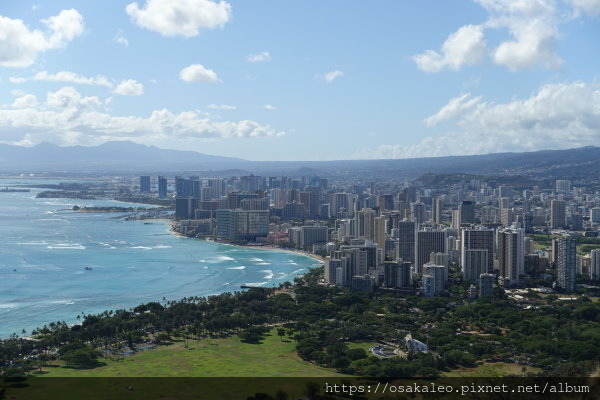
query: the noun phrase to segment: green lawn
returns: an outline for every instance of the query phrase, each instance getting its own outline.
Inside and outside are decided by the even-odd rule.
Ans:
[[[204,339],[200,341],[189,341],[189,348],[185,348],[183,342],[178,342],[136,354],[119,360],[100,359],[108,365],[93,369],[81,370],[63,367],[50,367],[45,369],[44,377],[287,377],[326,377],[343,376],[330,369],[322,368],[300,359],[295,350],[295,342],[285,338],[282,342],[274,329],[261,344],[243,344],[237,336],[221,339]]]

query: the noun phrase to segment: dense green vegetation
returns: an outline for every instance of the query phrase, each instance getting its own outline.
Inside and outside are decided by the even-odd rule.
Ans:
[[[34,332],[37,342],[16,337],[0,342],[0,354],[4,371],[11,374],[35,369],[50,359],[59,357],[74,368],[91,368],[97,360],[96,350],[134,348],[138,343],[153,342],[161,346],[172,342],[174,338],[181,338],[186,348],[194,341],[236,335],[241,343],[262,343],[273,327],[276,340],[293,339],[299,357],[318,366],[332,368],[344,374],[368,376],[436,376],[449,369],[474,366],[480,360],[500,361],[538,367],[546,374],[561,375],[589,375],[600,359],[600,305],[583,296],[577,301],[561,302],[554,297],[541,297],[532,292],[528,296],[530,304],[526,307],[506,298],[500,289],[490,299],[466,300],[461,285],[456,285],[450,297],[425,298],[414,296],[404,297],[390,291],[356,292],[317,284],[323,271],[321,267],[296,280],[292,292],[255,289],[244,292],[197,298],[187,298],[174,302],[144,304],[132,309],[85,316],[80,324],[70,327],[63,323],[53,323]],[[349,344],[381,341],[404,348],[404,336],[409,333],[430,347],[431,353],[381,359],[368,354],[363,348]]]

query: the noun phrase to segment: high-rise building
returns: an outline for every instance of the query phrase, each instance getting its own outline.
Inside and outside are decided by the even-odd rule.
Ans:
[[[583,229],[583,215],[581,214],[572,214],[570,218],[571,222],[571,230],[576,231],[582,231]]]
[[[192,184],[192,180],[183,178],[178,176],[176,177],[175,178],[175,183],[176,197],[180,198],[183,197],[192,197],[193,191]]]
[[[398,240],[398,244],[397,257],[403,261],[413,263],[415,262],[416,229],[416,223],[413,221],[399,221],[397,229]]]
[[[385,216],[382,216],[374,218],[374,236],[373,240],[377,245],[381,249],[386,249],[386,227],[387,219]]]
[[[361,211],[357,212],[354,219],[355,221],[355,238],[363,238],[369,240],[374,241],[375,237],[374,224],[374,220],[376,216],[375,210],[368,208],[363,208]]]
[[[425,263],[429,262],[431,253],[446,253],[446,231],[434,230],[428,230],[424,231],[418,231],[417,236],[415,250],[415,272],[422,275],[422,268]]]
[[[590,221],[593,223],[600,223],[600,208],[592,208],[590,211]]]
[[[433,202],[432,213],[432,219],[435,225],[436,224],[442,224],[443,220],[442,219],[442,214],[444,206],[444,203],[442,198],[435,198]]]
[[[235,241],[244,240],[254,240],[258,237],[267,236],[269,232],[269,211],[259,210],[250,210],[235,209],[231,210],[227,209],[221,209],[216,211],[217,225],[217,238]]]
[[[422,293],[424,297],[432,297],[436,296],[436,290],[435,277],[432,275],[423,274],[425,275],[422,275]]]
[[[448,253],[442,253],[438,252],[436,253],[431,253],[430,256],[430,264],[439,265],[441,265],[445,267],[444,272],[445,273],[444,277],[444,281],[448,281],[449,276],[449,272],[450,258]],[[447,249],[449,249],[448,246]]]
[[[344,245],[340,247],[340,250],[344,252],[347,251],[354,251],[355,249],[365,254],[365,269],[363,273],[362,269],[354,274],[363,275],[377,268],[377,246],[372,242],[365,240],[352,240],[349,245]]]
[[[529,237],[525,237],[524,240],[524,251],[525,255],[531,254],[534,253],[534,241],[533,239]]]
[[[168,189],[167,180],[164,176],[159,176],[158,179],[158,190],[159,198],[162,199],[166,199],[167,197]]]
[[[556,192],[567,192],[571,190],[571,181],[569,180],[556,180]]]
[[[304,249],[309,249],[313,244],[326,243],[328,240],[328,226],[302,226],[300,229],[300,247]]]
[[[503,198],[507,198],[512,199],[513,195],[513,188],[510,186],[503,185],[498,188],[499,190],[499,197]]]
[[[379,208],[380,212],[383,211],[388,211],[393,210],[395,209],[394,196],[391,194],[383,194],[378,196],[377,200],[377,204]]]
[[[439,295],[443,294],[446,281],[445,279],[446,273],[446,267],[442,265],[437,265],[430,263],[426,263],[423,267],[423,271],[424,275],[429,275],[434,277],[435,295]]]
[[[576,270],[577,265],[576,262],[576,240],[569,236],[567,237],[562,237],[557,239],[558,246],[557,277],[557,286],[571,293],[575,288]]]
[[[508,228],[498,231],[497,240],[498,262],[500,273],[499,280],[501,285],[505,287],[513,287],[522,285],[524,274],[524,234],[522,229],[517,229]]]
[[[566,223],[566,206],[565,201],[561,200],[551,200],[551,223],[550,225],[552,229],[561,229],[565,227]]]
[[[412,205],[412,213],[414,221],[418,224],[420,224],[426,222],[426,208],[425,204],[421,202],[417,202]]]
[[[176,198],[176,206],[175,215],[176,219],[180,220],[185,219],[195,219],[195,212],[198,208],[198,200],[190,197],[186,198]]]
[[[463,274],[463,279],[471,281],[476,281],[481,273],[492,273],[494,264],[494,231],[490,229],[463,229],[461,239],[461,266]]]
[[[140,192],[143,193],[150,193],[151,187],[151,181],[150,176],[140,176]]]
[[[493,293],[493,284],[494,276],[495,275],[486,273],[484,274],[480,274],[479,279],[479,297],[484,297],[491,296]]]
[[[474,202],[470,201],[463,201],[459,208],[459,216],[461,225],[466,224],[471,224],[475,223],[475,206]]]
[[[338,268],[342,268],[342,261],[339,259],[332,259],[331,257],[327,257],[325,262],[324,271],[324,277],[326,282],[330,284],[336,284],[336,272]]]
[[[600,249],[594,249],[593,251],[592,249],[590,256],[591,256],[589,274],[591,279],[596,281],[600,280]]]
[[[384,264],[384,286],[388,288],[409,288],[412,286],[411,269],[411,263],[399,263],[390,261],[386,261]]]

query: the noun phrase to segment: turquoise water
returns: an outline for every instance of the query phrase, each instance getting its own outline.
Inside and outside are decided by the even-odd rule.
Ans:
[[[109,200],[35,199],[38,188],[26,193],[0,193],[0,338],[26,330],[28,334],[32,329],[57,320],[74,323],[78,314],[98,313],[110,309],[129,308],[144,302],[177,299],[190,296],[200,296],[238,290],[241,284],[259,285],[269,287],[288,280],[316,265],[313,259],[300,255],[285,252],[248,249],[176,236],[169,233],[167,223],[163,221],[124,221],[115,217],[116,213],[77,213],[70,210],[75,205],[84,206],[129,205]],[[14,179],[0,179],[0,187],[19,181]]]

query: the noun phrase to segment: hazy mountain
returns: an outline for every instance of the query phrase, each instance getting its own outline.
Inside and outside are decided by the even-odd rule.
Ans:
[[[462,173],[480,175],[518,175],[538,179],[566,176],[583,178],[600,175],[600,147],[587,147],[563,150],[553,150],[519,153],[501,153],[467,156],[432,157],[407,159],[316,161],[287,162],[275,161],[251,161],[235,158],[213,156],[191,151],[169,150],[127,142],[110,142],[94,147],[59,147],[48,143],[28,148],[0,144],[0,172],[63,172],[97,173],[101,172],[160,173],[178,172],[182,174],[203,171],[208,175],[238,175],[252,172],[258,174],[273,176],[282,175],[330,175],[354,177],[391,178],[415,178],[427,173],[442,174]]]
[[[126,141],[110,142],[94,147],[75,146],[71,147],[61,147],[51,144],[43,143],[33,147],[26,147],[6,145],[0,145],[0,171],[16,171],[21,170],[34,171],[79,171],[83,172],[164,170],[168,171],[190,169],[217,169],[229,168],[245,161],[241,159],[208,155],[192,151],[182,151],[162,149]]]

